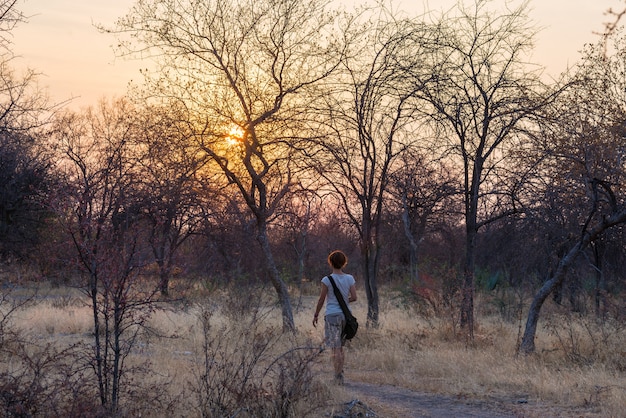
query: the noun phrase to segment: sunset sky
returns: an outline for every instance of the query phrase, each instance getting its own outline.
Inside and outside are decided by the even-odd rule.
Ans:
[[[40,84],[47,88],[53,101],[58,102],[74,98],[69,105],[76,107],[92,105],[102,98],[123,95],[130,80],[141,81],[139,69],[149,65],[144,62],[124,60],[116,57],[111,46],[116,42],[112,36],[100,33],[93,27],[94,22],[112,26],[116,19],[128,11],[135,0],[20,0],[17,5],[29,18],[27,23],[21,24],[13,33],[13,51],[20,56],[16,64],[34,69],[41,73]],[[539,36],[534,56],[534,61],[547,67],[548,74],[557,75],[577,60],[579,51],[585,43],[596,41],[604,23],[609,19],[604,13],[611,7],[618,9],[626,6],[623,0],[531,0],[531,18],[543,29]],[[456,2],[451,0],[428,0],[423,2],[430,9],[446,9]],[[397,2],[403,9],[414,8],[418,1],[404,0]],[[504,4],[505,0],[495,0],[493,4]]]

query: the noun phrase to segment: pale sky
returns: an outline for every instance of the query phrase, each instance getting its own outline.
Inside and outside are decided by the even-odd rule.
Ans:
[[[75,97],[69,105],[76,108],[96,104],[99,99],[123,95],[130,80],[140,82],[142,78],[138,69],[150,66],[145,62],[124,60],[116,57],[111,46],[116,42],[113,36],[99,33],[92,24],[99,23],[110,26],[129,10],[135,0],[20,0],[17,7],[29,16],[28,23],[23,23],[13,31],[13,51],[20,57],[17,63],[42,73],[40,85],[46,87],[53,102],[60,102]],[[603,30],[603,23],[610,19],[604,13],[610,8],[626,7],[624,0],[530,0],[531,18],[543,29],[539,35],[533,61],[546,67],[549,74],[556,76],[577,61],[581,49],[585,43],[594,42],[599,38],[593,33]],[[451,0],[423,0],[430,9],[446,9],[457,1]],[[401,7],[407,9],[421,0],[400,0]],[[494,0],[493,4],[503,4],[508,0]]]

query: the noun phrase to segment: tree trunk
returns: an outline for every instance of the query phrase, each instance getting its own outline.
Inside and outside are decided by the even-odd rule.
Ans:
[[[534,297],[529,310],[525,330],[520,344],[519,351],[525,354],[529,354],[535,352],[535,336],[541,308],[543,304],[549,295],[562,284],[566,276],[567,269],[573,263],[583,247],[583,243],[579,242],[561,259],[553,276],[547,280]]]
[[[482,156],[482,144],[478,151],[472,166],[468,157],[464,156],[465,174],[465,188],[466,192],[465,201],[465,210],[466,232],[465,258],[463,269],[463,281],[461,286],[462,296],[462,302],[460,316],[460,324],[462,328],[466,329],[469,340],[473,341],[474,335],[474,280],[475,258],[475,250],[478,227],[477,219],[478,215],[478,210],[479,190],[481,182],[481,176],[484,159]],[[471,166],[471,179],[469,176]]]
[[[169,289],[170,267],[170,263],[162,259],[158,259],[156,260],[159,270],[159,290],[162,296],[167,297],[169,294]]]
[[[264,222],[260,221],[258,223],[257,239],[262,249],[270,276],[270,279],[277,293],[282,312],[283,331],[296,332],[293,316],[289,293],[286,285],[280,277],[280,273],[274,261],[267,234],[267,226]]]
[[[151,241],[154,256],[159,270],[159,290],[161,295],[165,297],[169,295],[169,282],[171,269],[172,251],[173,251],[171,245],[168,249],[166,238],[167,231],[161,231],[162,236],[158,240],[157,242]]]
[[[409,243],[409,270],[410,280],[415,283],[419,283],[418,256],[418,243],[411,231],[411,223],[408,209],[406,203],[406,198],[407,197],[403,196],[403,209],[402,218],[404,234],[407,239]]]
[[[603,265],[602,260],[603,256],[602,245],[600,241],[593,244],[594,262],[594,266],[596,273],[595,296],[595,312],[597,317],[604,320],[606,316],[606,291],[607,293],[606,279],[603,270]]]
[[[365,288],[368,305],[368,309],[366,327],[378,328],[379,322],[379,298],[377,286],[377,274],[378,252],[374,245],[368,240],[363,244],[362,251],[364,257],[365,269]]]
[[[591,243],[597,239],[603,232],[612,227],[626,222],[626,209],[615,210],[610,216],[603,216],[601,222],[589,231],[583,233],[582,238],[564,256],[560,261],[555,272],[550,280],[545,283],[534,298],[530,308],[524,334],[518,351],[528,354],[535,352],[535,343],[534,343],[539,315],[542,305],[546,299],[556,288],[562,284],[566,276],[566,272],[579,254],[582,251]]]
[[[462,299],[460,318],[460,323],[461,327],[467,330],[469,340],[473,340],[474,336],[474,289],[475,245],[477,232],[476,229],[475,213],[473,217],[470,215],[466,221],[466,254],[463,269],[463,280],[461,285]]]
[[[111,404],[109,408],[110,412],[114,415],[118,411],[121,374],[122,353],[121,340],[121,336],[123,332],[122,322],[122,318],[124,315],[123,296],[116,292],[113,297],[114,299],[114,318],[113,341],[113,354],[112,375]]]
[[[103,367],[104,362],[102,352],[102,345],[100,331],[100,320],[98,310],[98,280],[96,272],[91,274],[89,294],[91,299],[91,306],[93,318],[94,347],[93,348],[94,352],[95,370],[97,379],[101,405],[103,406],[107,404],[105,382]]]
[[[598,238],[603,232],[612,227],[626,222],[626,209],[615,210],[610,216],[603,216],[602,221],[589,231],[585,232],[579,242],[570,249],[561,260],[552,278],[546,282],[535,296],[528,312],[528,318],[526,321],[526,328],[520,344],[519,351],[525,354],[529,354],[535,352],[535,335],[537,331],[537,323],[539,320],[539,312],[547,297],[559,286],[564,282],[566,271],[576,258],[587,246]]]
[[[464,268],[462,288],[462,300],[460,316],[460,324],[463,329],[466,329],[469,340],[473,340],[474,336],[473,332],[474,328],[474,317],[473,313],[474,303],[474,274],[473,267],[466,263]]]

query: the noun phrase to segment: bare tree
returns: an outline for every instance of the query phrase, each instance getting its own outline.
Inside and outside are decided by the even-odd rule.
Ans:
[[[120,405],[123,387],[129,377],[125,360],[134,346],[143,324],[151,312],[154,291],[146,290],[142,285],[139,274],[148,257],[148,246],[140,225],[141,218],[133,188],[136,183],[136,158],[131,154],[135,148],[133,110],[126,101],[121,100],[111,105],[104,103],[96,110],[90,109],[84,114],[68,112],[59,116],[55,124],[54,135],[60,153],[58,163],[64,179],[53,203],[62,224],[74,244],[77,262],[87,279],[84,289],[91,302],[94,344],[89,346],[89,360],[98,384],[100,403],[109,413],[116,414]]]
[[[45,220],[49,218],[50,214],[46,207],[47,194],[53,182],[53,178],[50,168],[52,164],[50,152],[43,148],[41,139],[36,133],[6,132],[0,132],[0,258],[9,259],[13,258],[26,259],[34,246],[39,244],[42,232],[45,228]]]
[[[290,251],[286,253],[291,260],[295,256],[296,261],[295,264],[297,269],[295,273],[297,286],[300,288],[301,284],[307,273],[306,262],[309,257],[310,233],[321,215],[322,198],[317,194],[315,190],[304,190],[290,194],[290,199],[285,199],[285,204],[281,210],[281,214],[275,225]]]
[[[25,22],[25,17],[17,8],[17,0],[1,0],[0,5],[0,254],[25,257],[24,247],[35,245],[46,214],[44,202],[49,180],[50,154],[43,143],[44,137],[38,130],[46,121],[45,112],[51,110],[46,97],[37,84],[37,73],[29,68],[22,74],[17,74],[12,65],[15,57],[12,50],[11,31],[19,24]]]
[[[179,117],[175,107],[149,106],[142,111],[138,121],[137,147],[141,150],[137,154],[138,177],[142,186],[141,195],[141,205],[145,210],[144,216],[150,223],[150,231],[149,240],[155,261],[159,270],[159,289],[163,296],[168,296],[170,276],[176,262],[175,257],[179,249],[187,239],[197,232],[205,217],[208,206],[204,192],[211,188],[206,175],[201,172],[206,162],[205,156],[197,151],[187,124]]]
[[[316,168],[339,198],[343,209],[352,225],[358,233],[361,255],[363,260],[364,286],[368,303],[367,325],[377,327],[379,319],[379,299],[377,278],[380,256],[380,229],[385,207],[385,198],[394,162],[413,138],[417,123],[413,97],[418,87],[407,83],[407,61],[419,65],[422,51],[412,42],[424,33],[405,19],[401,19],[391,11],[382,6],[361,12],[355,32],[348,35],[353,41],[335,81],[328,86],[329,90],[319,107],[324,125],[319,131],[328,134],[317,142]]]
[[[456,158],[463,174],[462,186],[465,224],[465,255],[462,268],[462,291],[461,324],[467,329],[469,338],[473,339],[474,279],[476,242],[479,229],[485,224],[517,211],[512,200],[497,213],[487,213],[485,203],[500,193],[501,181],[506,175],[507,156],[511,155],[524,137],[525,123],[534,113],[552,100],[540,78],[539,72],[530,68],[525,55],[530,50],[534,33],[526,15],[526,3],[513,10],[494,12],[488,10],[489,0],[477,0],[474,6],[466,8],[461,2],[458,6],[458,16],[444,15],[436,23],[440,32],[433,44],[432,55],[428,65],[418,69],[414,74],[417,83],[426,87],[419,90],[435,125],[439,149],[450,158]]]
[[[548,296],[555,293],[568,279],[568,273],[582,254],[606,234],[607,230],[626,222],[626,190],[624,186],[626,175],[624,136],[625,132],[623,122],[626,115],[626,100],[624,96],[626,85],[625,71],[626,39],[614,36],[609,39],[616,52],[610,56],[606,55],[604,40],[587,47],[583,59],[576,69],[574,76],[576,87],[567,91],[551,109],[554,123],[546,126],[541,144],[547,156],[544,174],[550,179],[545,193],[560,202],[562,209],[553,217],[563,219],[564,228],[571,233],[563,239],[551,274],[536,293],[530,307],[523,337],[519,349],[524,353],[534,352],[537,326],[541,309]]]
[[[316,0],[304,3],[298,0],[239,0],[188,0],[184,1],[154,0],[137,2],[127,16],[119,20],[116,32],[132,34],[131,43],[121,43],[127,53],[152,53],[161,67],[160,73],[146,78],[146,90],[151,96],[172,97],[183,103],[188,112],[188,120],[201,148],[214,162],[228,183],[234,185],[256,220],[256,238],[263,252],[270,280],[276,291],[282,309],[283,327],[289,330],[295,329],[288,290],[275,263],[268,236],[268,225],[278,205],[298,179],[298,172],[293,163],[292,145],[305,135],[302,123],[307,107],[306,93],[313,86],[326,78],[337,65],[341,52],[334,38],[336,15],[327,11],[328,0]]]
[[[27,17],[17,8],[18,0],[0,0],[0,132],[5,136],[7,132],[23,135],[27,133],[32,133],[33,129],[43,126],[54,107],[49,104],[48,98],[44,91],[40,89],[37,80],[39,74],[34,69],[27,69],[21,74],[17,73],[12,65],[15,58],[12,47],[11,31],[19,24],[26,24]]]
[[[458,196],[459,185],[457,179],[444,164],[436,161],[428,161],[426,157],[412,150],[412,152],[406,152],[402,157],[402,162],[391,175],[390,192],[396,202],[401,220],[404,234],[409,244],[409,276],[411,281],[419,282],[419,270],[420,246],[429,233],[434,231],[444,222],[444,218],[453,221],[459,214],[455,212],[455,201],[454,196]]]

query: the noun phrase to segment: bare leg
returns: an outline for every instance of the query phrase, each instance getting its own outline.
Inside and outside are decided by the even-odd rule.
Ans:
[[[333,348],[332,350],[333,362],[335,374],[336,379],[338,384],[343,384],[343,374],[344,356],[343,347]]]

